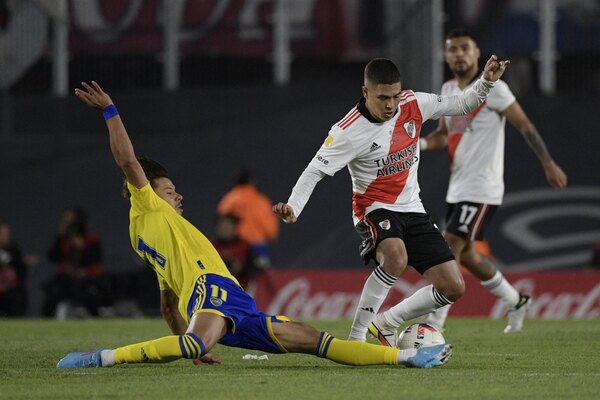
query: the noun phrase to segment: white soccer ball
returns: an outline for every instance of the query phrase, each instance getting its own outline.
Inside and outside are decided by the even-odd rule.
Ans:
[[[397,343],[397,347],[402,350],[407,349],[417,349],[421,347],[427,347],[440,344],[444,344],[445,340],[442,334],[435,328],[425,323],[417,323],[409,326],[400,333]]]

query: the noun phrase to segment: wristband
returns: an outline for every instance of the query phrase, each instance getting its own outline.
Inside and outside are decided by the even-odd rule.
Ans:
[[[419,141],[420,146],[420,150],[422,151],[426,150],[428,146],[426,138],[420,138]]]
[[[118,111],[115,105],[114,104],[110,104],[102,110],[103,115],[105,120],[107,120],[115,116],[119,115]]]

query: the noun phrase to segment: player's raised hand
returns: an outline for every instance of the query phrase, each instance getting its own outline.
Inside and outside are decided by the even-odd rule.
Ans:
[[[510,64],[510,60],[498,61],[497,57],[496,55],[492,55],[486,64],[484,68],[483,75],[484,79],[491,81],[497,81],[503,74],[506,68]]]
[[[109,95],[104,92],[96,81],[91,81],[91,85],[85,82],[81,82],[83,89],[77,88],[75,90],[75,94],[78,98],[89,106],[103,110],[105,108],[109,105],[113,103]]]
[[[285,203],[279,202],[273,206],[273,212],[279,216],[285,223],[295,223],[297,220],[297,218],[292,207]]]

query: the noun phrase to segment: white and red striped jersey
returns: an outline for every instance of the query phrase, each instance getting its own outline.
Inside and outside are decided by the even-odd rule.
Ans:
[[[516,101],[506,82],[499,80],[489,94],[486,101],[467,115],[459,116],[444,116],[448,134],[448,148],[451,164],[450,180],[446,199],[447,203],[457,203],[462,201],[498,205],[502,203],[504,188],[503,174],[504,168],[505,118],[501,113]],[[453,79],[445,83],[442,87],[442,95],[456,95],[464,92],[459,87],[457,81]]]
[[[331,128],[325,141],[299,179],[288,201],[298,217],[301,213],[316,184],[325,174],[332,175],[347,166],[352,179],[353,191],[353,217],[355,225],[367,214],[376,209],[383,208],[400,212],[425,212],[419,194],[420,190],[417,179],[417,173],[419,161],[419,139],[422,123],[429,119],[437,119],[444,115],[463,115],[474,109],[483,102],[493,83],[479,79],[470,90],[455,96],[443,96],[406,90],[402,92],[398,110],[394,117],[384,122],[379,122],[372,117],[364,105],[364,99]]]

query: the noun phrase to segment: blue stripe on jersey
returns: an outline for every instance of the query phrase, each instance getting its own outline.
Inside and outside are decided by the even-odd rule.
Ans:
[[[161,268],[164,269],[166,264],[166,258],[159,253],[154,249],[144,242],[142,238],[138,236],[137,250],[143,253],[150,258],[158,263]]]

